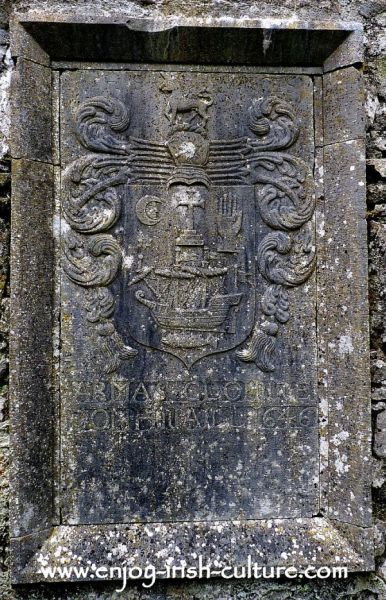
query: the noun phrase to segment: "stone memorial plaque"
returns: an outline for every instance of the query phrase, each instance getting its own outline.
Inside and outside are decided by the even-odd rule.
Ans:
[[[315,200],[312,177],[314,146],[312,81],[310,77],[173,72],[89,71],[66,72],[61,78],[61,123],[63,235],[63,276],[61,284],[62,378],[63,516],[66,523],[187,520],[311,516],[318,506],[318,441],[315,315],[315,248],[313,215]]]
[[[29,133],[14,132],[14,327],[17,334],[13,352],[15,446],[14,577],[16,582],[39,581],[39,555],[54,563],[78,555],[114,564],[116,537],[126,550],[119,560],[161,565],[164,556],[189,562],[198,554],[230,564],[242,564],[249,555],[269,564],[334,564],[338,560],[356,571],[371,567],[369,488],[363,469],[369,453],[365,224],[363,210],[363,137],[360,77],[352,64],[358,62],[357,50],[338,28],[317,51],[320,31],[309,43],[313,63],[302,65],[294,37],[286,65],[278,66],[278,46],[263,69],[251,51],[251,37],[243,50],[228,39],[235,58],[223,66],[211,66],[193,42],[206,28],[180,28],[192,41],[189,55],[171,46],[170,59],[155,65],[146,31],[99,24],[101,36],[116,33],[126,42],[119,57],[116,42],[102,64],[87,29],[71,23],[71,32],[86,44],[82,61],[77,54],[77,43],[56,52],[53,39],[63,25],[50,23],[46,31],[44,19],[25,23],[14,31],[16,53],[21,53],[14,85],[17,118],[40,124],[41,134],[31,125]],[[24,89],[31,85],[42,91],[44,108],[30,103]],[[36,418],[36,404],[46,424],[25,430],[25,422]],[[139,42],[131,58],[127,53],[130,35]],[[34,486],[41,471],[44,485],[39,495]],[[31,288],[25,286],[24,268],[33,280]],[[20,346],[21,331],[30,341]]]

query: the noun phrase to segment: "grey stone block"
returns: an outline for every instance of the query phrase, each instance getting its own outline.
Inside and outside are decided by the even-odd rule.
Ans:
[[[24,160],[13,161],[12,179],[13,183],[12,208],[12,302],[10,356],[10,397],[12,420],[12,487],[13,509],[12,532],[14,536],[25,536],[46,528],[52,524],[53,451],[54,416],[53,411],[52,384],[53,256],[52,229],[53,205],[53,169],[50,165]]]
[[[12,16],[10,20],[11,44],[11,54],[15,59],[24,58],[48,67],[50,64],[50,60],[49,56],[41,47],[38,43],[25,29],[16,16]]]
[[[327,73],[323,78],[324,108],[324,144],[330,144],[352,139],[363,139],[365,135],[364,94],[361,73],[354,67],[349,67],[344,69],[340,69],[331,73]]]
[[[354,64],[359,65],[363,62],[363,29],[358,29],[358,30],[351,32],[347,37],[331,55],[326,60],[323,65],[324,72],[334,71],[334,70],[349,66]]]
[[[20,57],[12,75],[11,94],[12,121],[11,128],[11,138],[10,143],[12,158],[22,158],[47,162],[52,162],[52,110],[51,73],[50,69]]]
[[[366,467],[370,460],[370,432],[369,339],[368,325],[367,256],[365,206],[365,147],[363,141],[350,141],[344,143],[327,146],[324,151],[324,166],[325,190],[323,235],[319,252],[319,319],[321,351],[319,362],[322,393],[329,405],[328,418],[329,422],[328,459],[330,470],[327,493],[330,517],[361,525],[369,525],[371,521],[369,474]],[[333,295],[327,292],[333,286]],[[357,457],[361,455],[362,461],[358,462]]]

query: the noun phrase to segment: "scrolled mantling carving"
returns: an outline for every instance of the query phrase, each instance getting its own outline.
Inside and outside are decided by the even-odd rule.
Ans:
[[[268,285],[260,301],[262,317],[261,322],[257,322],[246,346],[236,353],[242,361],[256,361],[257,366],[264,372],[270,372],[275,370],[274,358],[275,342],[280,327],[290,319],[290,306],[288,290],[302,284],[309,278],[315,267],[315,248],[314,233],[310,225],[315,206],[314,182],[312,174],[305,163],[300,159],[278,151],[289,148],[299,137],[299,129],[293,108],[286,102],[273,96],[255,103],[250,110],[250,129],[254,132],[258,139],[249,142],[253,150],[248,160],[261,216],[264,222],[275,231],[271,233],[267,233],[258,246],[258,268]]]
[[[121,265],[121,247],[111,234],[100,234],[88,236],[71,233],[64,241],[64,253],[63,268],[70,280],[81,287],[85,288],[85,306],[87,313],[87,320],[96,325],[96,332],[101,338],[101,345],[105,360],[105,368],[108,373],[115,371],[119,366],[121,361],[136,355],[137,351],[125,345],[116,330],[112,321],[116,302],[107,286],[115,280]]]
[[[260,272],[268,282],[278,284],[287,287],[294,287],[300,285],[306,281],[314,269],[315,257],[311,242],[311,234],[303,230],[295,236],[291,236],[281,232],[277,232],[266,235],[263,239],[258,248],[258,267]]]
[[[103,234],[87,237],[76,237],[72,235],[67,238],[64,250],[64,268],[68,277],[75,283],[83,287],[90,287],[105,286],[111,283],[115,278],[118,272],[121,261],[121,252],[120,247],[116,240],[111,235]]]
[[[87,149],[102,152],[107,152],[111,151],[115,154],[129,154],[129,144],[121,134],[127,130],[130,122],[130,113],[128,107],[117,99],[100,97],[95,97],[86,101],[80,105],[77,115],[77,136],[79,140]]]
[[[77,285],[85,289],[85,305],[88,321],[94,324],[101,341],[101,347],[105,360],[105,368],[107,372],[113,372],[118,368],[121,362],[135,355],[137,351],[124,344],[113,323],[115,301],[107,286],[113,282],[119,271],[121,264],[121,249],[117,240],[108,232],[120,217],[122,197],[129,175],[128,169],[130,160],[126,146],[119,135],[127,129],[130,120],[128,110],[119,100],[95,98],[80,105],[77,117],[77,135],[81,143],[90,150],[115,153],[101,155],[89,154],[75,161],[65,169],[62,179],[62,205],[65,218],[71,230],[64,240],[63,247],[63,268],[70,280]]]
[[[67,221],[73,230],[85,234],[97,233],[108,230],[119,219],[121,208],[121,193],[117,188],[125,184],[128,178],[128,161],[119,157],[87,155],[72,163],[63,173],[62,198],[63,210]]]
[[[253,179],[256,186],[256,193],[261,216],[265,223],[274,229],[286,231],[291,230],[296,231],[304,224],[310,220],[313,214],[315,205],[314,184],[312,175],[307,169],[306,165],[299,159],[287,154],[278,153],[276,154],[268,153],[253,159]],[[256,185],[257,184],[263,184],[263,188]]]
[[[256,135],[256,139],[250,141],[252,147],[260,151],[284,149],[290,147],[297,139],[299,135],[299,126],[296,120],[295,112],[289,103],[275,96],[270,96],[264,99],[260,99],[253,103],[249,110],[249,126],[252,132]]]

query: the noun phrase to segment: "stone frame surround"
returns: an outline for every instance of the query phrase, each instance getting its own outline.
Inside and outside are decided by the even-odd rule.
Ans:
[[[109,565],[108,555],[119,541],[140,567],[148,560],[162,569],[162,559],[153,558],[163,548],[178,561],[196,552],[213,561],[219,554],[224,564],[244,564],[258,547],[268,565],[347,565],[352,572],[373,569],[370,482],[370,403],[367,286],[367,248],[365,214],[365,140],[361,75],[362,49],[361,25],[346,23],[297,23],[296,27],[284,21],[212,20],[210,24],[198,20],[160,21],[73,21],[62,16],[59,21],[44,15],[15,19],[11,26],[12,55],[18,59],[12,86],[13,122],[11,140],[13,190],[12,211],[12,309],[11,332],[12,488],[12,544],[14,584],[40,582],[38,554],[48,555],[53,566],[58,546],[67,548],[59,557],[84,556],[100,564]],[[297,72],[314,76],[314,95],[317,201],[318,362],[320,393],[321,489],[321,512],[312,519],[146,524],[140,524],[61,526],[57,502],[57,424],[59,416],[57,336],[58,307],[55,292],[55,263],[59,250],[53,237],[53,221],[60,173],[58,145],[58,71],[65,68],[75,68],[85,55],[90,66],[100,62],[242,65],[261,73]],[[215,54],[226,45],[227,56]],[[206,551],[200,550],[204,538]]]

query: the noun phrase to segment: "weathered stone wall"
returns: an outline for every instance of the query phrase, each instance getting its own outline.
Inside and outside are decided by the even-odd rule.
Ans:
[[[185,598],[226,600],[231,599],[325,600],[346,599],[362,600],[386,598],[386,552],[385,543],[386,519],[386,231],[386,0],[380,0],[232,0],[84,0],[0,0],[0,300],[1,304],[0,327],[0,598],[5,600],[18,599],[81,599],[141,598],[148,599]],[[55,15],[60,11],[87,14],[91,11],[103,17],[118,12],[131,16],[186,15],[265,18],[270,17],[310,20],[324,20],[343,19],[363,22],[366,33],[366,58],[365,62],[367,127],[368,210],[370,265],[371,346],[374,419],[373,465],[374,481],[373,498],[376,523],[377,571],[373,575],[352,576],[346,581],[305,583],[301,581],[259,582],[247,581],[161,582],[150,591],[145,591],[139,586],[132,585],[122,594],[114,593],[115,585],[47,586],[38,588],[12,589],[9,583],[8,567],[7,516],[8,414],[7,393],[8,389],[7,346],[8,334],[10,190],[11,186],[8,146],[10,77],[13,65],[8,46],[8,18],[12,11],[22,12],[28,10],[47,10]]]

